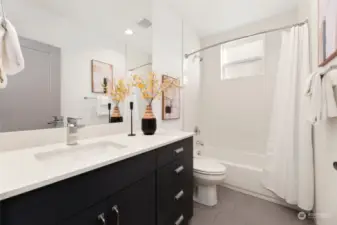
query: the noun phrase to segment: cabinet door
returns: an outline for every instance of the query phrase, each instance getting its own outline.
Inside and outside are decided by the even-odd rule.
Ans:
[[[108,225],[155,225],[155,175],[154,173],[149,176],[134,184],[122,191],[108,200],[109,213],[108,214]]]
[[[69,219],[59,224],[60,225],[155,225],[155,175],[154,173],[149,176],[131,185],[125,189],[115,194],[109,198],[81,212]]]
[[[103,202],[93,206],[79,213],[59,224],[60,225],[107,225],[109,224],[107,220],[107,203],[108,202],[104,201]]]

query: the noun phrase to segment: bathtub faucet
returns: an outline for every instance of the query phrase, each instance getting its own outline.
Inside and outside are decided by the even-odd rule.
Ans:
[[[202,141],[198,141],[197,140],[196,145],[204,146],[204,143]]]

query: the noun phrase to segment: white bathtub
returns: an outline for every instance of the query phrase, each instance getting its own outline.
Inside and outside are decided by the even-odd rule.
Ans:
[[[241,151],[225,150],[221,150],[207,146],[206,148],[200,149],[201,155],[208,158],[215,159],[227,167],[227,176],[223,185],[223,186],[248,194],[267,200],[282,204],[284,202],[274,194],[268,190],[263,187],[261,182],[263,173],[263,168],[265,164],[266,157],[264,155],[256,154],[252,154],[245,152]]]

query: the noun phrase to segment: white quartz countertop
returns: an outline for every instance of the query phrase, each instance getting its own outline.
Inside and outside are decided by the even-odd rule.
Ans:
[[[89,144],[101,142],[113,142],[127,147],[115,151],[101,151],[94,154],[82,155],[77,157],[75,153],[71,153],[72,157],[59,156],[49,160],[41,160],[37,155],[57,149],[63,149],[72,148],[63,143],[31,148],[0,152],[0,201],[53,183],[111,164],[118,162],[123,160],[155,149],[193,136],[193,133],[177,131],[161,131],[152,136],[145,136],[139,132],[136,137],[130,137],[125,134],[121,134],[83,140],[79,141],[79,146],[83,146]]]

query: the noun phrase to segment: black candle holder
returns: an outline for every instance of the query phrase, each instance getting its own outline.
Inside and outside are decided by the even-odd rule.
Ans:
[[[130,102],[130,106],[131,118],[131,133],[127,136],[135,136],[137,135],[133,133],[133,109],[134,103],[132,102]]]

